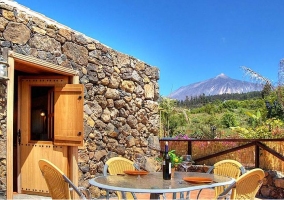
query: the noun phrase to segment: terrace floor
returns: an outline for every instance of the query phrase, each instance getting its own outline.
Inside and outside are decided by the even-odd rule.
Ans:
[[[45,200],[49,200],[52,198],[48,197],[34,195],[16,194],[14,194],[13,197],[13,199],[32,199]],[[212,198],[214,195],[214,190],[210,189],[205,189],[201,192],[199,199],[204,200],[214,199]],[[149,199],[150,195],[151,194],[145,193],[137,193],[136,195],[138,200],[142,200]],[[190,199],[196,199],[196,198],[198,191],[192,191],[190,194]],[[172,194],[167,194],[166,197],[166,199],[172,199]],[[255,200],[265,200],[262,198],[255,198]],[[110,199],[112,200],[116,200],[118,198],[111,197]],[[101,199],[106,199],[104,198],[98,198]]]

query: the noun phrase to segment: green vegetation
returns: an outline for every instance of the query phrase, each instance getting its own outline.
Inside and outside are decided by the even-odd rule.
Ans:
[[[168,152],[168,153],[170,157],[171,163],[171,167],[173,168],[179,166],[177,165],[181,163],[183,159],[182,156],[180,156],[176,155],[175,150],[172,150]]]
[[[171,109],[171,112],[167,112],[167,122],[162,117],[161,124],[163,128],[163,133],[162,137],[175,137],[178,135],[186,135],[191,138],[213,139],[216,138],[279,138],[284,136],[283,115],[283,111],[280,105],[275,101],[271,101],[260,98],[240,101],[241,100],[228,100],[223,102],[217,101],[213,103],[208,103],[198,108],[186,108],[177,106],[176,100],[172,100],[168,99],[162,99],[161,101],[173,101]],[[269,109],[266,104],[267,102],[274,106]],[[270,98],[272,98],[273,94],[271,94]],[[164,113],[162,109],[160,113]]]

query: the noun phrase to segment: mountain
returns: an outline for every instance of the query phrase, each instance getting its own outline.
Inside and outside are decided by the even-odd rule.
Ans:
[[[263,88],[263,86],[259,84],[233,79],[229,77],[222,73],[214,78],[184,86],[172,92],[168,97],[174,99],[181,100],[185,100],[188,95],[189,98],[193,97],[198,96],[205,94],[205,96],[213,95],[237,93],[245,93],[255,91],[261,91]]]

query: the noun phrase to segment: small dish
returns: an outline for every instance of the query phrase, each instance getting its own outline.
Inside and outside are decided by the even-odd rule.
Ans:
[[[188,182],[197,183],[210,183],[214,181],[210,178],[202,177],[184,177],[183,180]]]
[[[124,173],[130,175],[146,175],[150,172],[147,171],[143,171],[133,170],[125,170]]]

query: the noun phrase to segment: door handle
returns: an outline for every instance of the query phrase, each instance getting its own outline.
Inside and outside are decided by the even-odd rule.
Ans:
[[[21,132],[19,128],[17,135],[18,137],[18,143],[20,146],[21,142]]]

